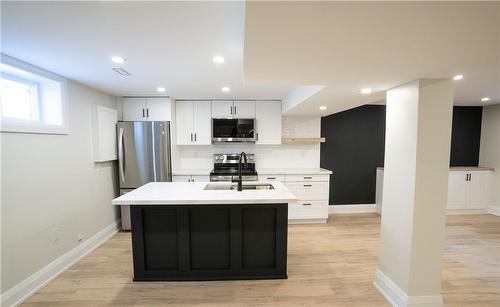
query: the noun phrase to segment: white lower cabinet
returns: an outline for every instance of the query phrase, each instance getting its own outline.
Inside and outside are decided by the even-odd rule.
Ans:
[[[486,209],[493,204],[493,192],[492,188],[493,178],[493,170],[475,170],[472,168],[469,170],[453,170],[453,167],[449,173],[447,209],[468,210],[479,209],[483,210]],[[383,170],[379,169],[377,171],[377,190],[379,194],[377,197],[377,209],[381,208],[383,202],[382,197],[381,188],[383,184]]]
[[[288,205],[288,218],[290,223],[326,223],[328,218],[329,208],[329,197],[330,175],[318,174],[311,175],[309,174],[266,174],[264,175],[259,175],[259,181],[281,181],[298,199],[298,203]]]
[[[449,177],[448,202],[448,209],[486,209],[492,203],[492,196],[491,183],[493,179],[493,173],[490,171],[451,171]]]
[[[210,179],[209,175],[173,175],[173,182],[208,182],[211,180]]]

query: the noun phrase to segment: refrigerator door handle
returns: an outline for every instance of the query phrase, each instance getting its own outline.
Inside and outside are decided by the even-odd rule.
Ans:
[[[125,182],[124,169],[124,163],[123,158],[124,160],[123,147],[123,132],[124,134],[123,128],[119,128],[118,145],[118,152],[119,168],[120,178],[122,182]]]

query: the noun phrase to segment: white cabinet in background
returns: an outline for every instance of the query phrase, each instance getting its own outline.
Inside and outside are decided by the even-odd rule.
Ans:
[[[142,97],[133,97],[129,98],[123,98],[123,121],[142,121],[146,119],[145,114],[146,116],[146,98]]]
[[[176,127],[177,145],[211,145],[211,115],[210,102],[206,101],[176,101]]]
[[[256,144],[269,145],[281,144],[281,139],[282,135],[281,131],[282,125],[281,121],[282,111],[282,106],[281,101],[257,101],[255,110],[257,138]]]
[[[492,171],[484,170],[486,171],[455,171],[451,170],[449,174],[448,193],[448,198],[447,209],[487,209],[492,203],[492,189],[491,191],[493,176]]]
[[[256,118],[256,102],[254,101],[234,101],[233,116],[235,118]]]
[[[168,97],[127,97],[123,99],[123,121],[171,121],[171,99]]]
[[[256,118],[256,105],[255,101],[236,101],[228,100],[230,101],[222,100],[212,101],[212,118]]]
[[[173,182],[208,182],[211,180],[210,179],[209,175],[174,175],[173,178]]]
[[[467,170],[459,170],[451,168],[449,172],[447,209],[454,210],[471,210],[478,209],[482,210],[486,209],[493,204],[492,186],[493,176],[493,170],[474,170],[474,168]],[[379,170],[377,170],[377,191],[383,184],[383,170],[380,170],[380,177],[379,174]],[[379,201],[377,198],[377,208],[383,204],[382,196]]]
[[[212,118],[232,118],[233,116],[233,101],[231,100],[229,101],[213,101],[211,102],[211,106]]]

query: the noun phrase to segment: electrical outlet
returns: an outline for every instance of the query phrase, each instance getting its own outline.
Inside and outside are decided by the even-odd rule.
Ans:
[[[55,242],[60,240],[60,229],[56,227],[52,229],[52,242]]]

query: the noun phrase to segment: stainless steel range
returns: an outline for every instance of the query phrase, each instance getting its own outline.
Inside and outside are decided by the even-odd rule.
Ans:
[[[210,174],[210,181],[232,181],[238,179],[238,166],[240,154],[214,154],[214,170]],[[242,181],[258,181],[257,173],[255,169],[255,158],[254,154],[247,154],[247,163],[242,165]]]

